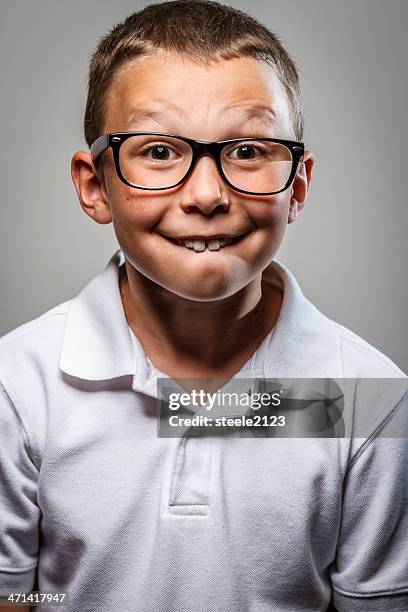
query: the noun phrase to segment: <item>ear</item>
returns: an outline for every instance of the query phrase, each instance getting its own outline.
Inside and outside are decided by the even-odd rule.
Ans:
[[[292,186],[288,218],[288,223],[293,223],[303,210],[307,199],[308,193],[312,179],[312,170],[314,165],[315,157],[312,151],[308,150],[305,150],[302,161],[299,164]]]
[[[94,164],[90,154],[83,151],[78,151],[73,156],[71,162],[71,174],[81,207],[87,215],[100,224],[109,224],[112,220],[112,215],[107,196],[105,187],[99,178]]]

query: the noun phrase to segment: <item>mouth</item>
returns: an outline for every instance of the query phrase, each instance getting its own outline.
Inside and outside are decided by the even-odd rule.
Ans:
[[[176,238],[161,234],[161,235],[171,242],[179,246],[183,246],[188,249],[196,252],[211,251],[218,251],[224,248],[229,247],[241,241],[249,232],[246,232],[237,236],[223,236],[201,237]]]

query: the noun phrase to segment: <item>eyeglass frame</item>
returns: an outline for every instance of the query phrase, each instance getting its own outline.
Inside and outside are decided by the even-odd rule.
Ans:
[[[199,158],[203,155],[209,155],[215,160],[218,171],[223,180],[235,191],[251,195],[273,195],[285,191],[293,181],[299,164],[304,154],[304,143],[295,141],[282,139],[253,137],[232,139],[220,141],[201,141],[188,138],[177,135],[158,132],[147,132],[114,132],[101,135],[92,143],[90,149],[91,157],[94,162],[105,150],[112,148],[116,171],[118,176],[123,183],[131,187],[144,190],[157,191],[171,189],[180,185],[191,175]],[[125,178],[120,167],[119,155],[120,147],[129,137],[148,135],[176,138],[190,145],[192,152],[192,157],[190,165],[184,177],[173,185],[165,187],[144,187],[132,183]],[[292,167],[290,175],[284,187],[278,191],[268,192],[252,192],[235,187],[226,176],[222,167],[221,154],[224,147],[235,142],[247,142],[260,140],[272,142],[284,145],[291,151],[292,159]]]

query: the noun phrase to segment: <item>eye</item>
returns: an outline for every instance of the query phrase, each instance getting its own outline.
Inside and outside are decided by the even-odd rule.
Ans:
[[[233,149],[228,153],[228,157],[232,159],[241,160],[245,161],[246,160],[250,160],[264,155],[264,151],[258,146],[251,144],[247,143],[245,144],[241,144]]]
[[[144,157],[150,158],[151,160],[160,161],[168,161],[177,158],[178,154],[172,147],[167,144],[163,143],[152,143],[145,146],[140,150],[139,154]]]

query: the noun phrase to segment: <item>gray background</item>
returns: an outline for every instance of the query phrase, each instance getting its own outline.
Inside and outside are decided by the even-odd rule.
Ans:
[[[408,372],[407,329],[407,193],[408,93],[406,71],[408,56],[408,2],[404,0],[364,0],[340,2],[324,0],[230,1],[229,5],[248,10],[279,35],[301,68],[306,125],[305,143],[316,153],[317,159],[307,210],[297,222],[289,227],[279,257],[296,275],[304,292],[326,315],[347,326],[391,357],[403,369]],[[85,148],[82,129],[88,59],[102,34],[145,3],[125,0],[72,0],[68,2],[45,0],[1,0],[0,7],[1,140],[2,144],[1,181],[2,192],[0,250],[1,312],[0,335],[76,294],[106,263],[117,246],[112,225],[102,226],[93,222],[81,211],[70,176],[70,161],[73,151]]]

